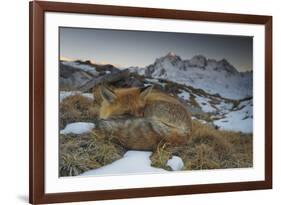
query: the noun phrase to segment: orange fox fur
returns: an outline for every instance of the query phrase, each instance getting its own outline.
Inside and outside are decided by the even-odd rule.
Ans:
[[[100,130],[104,135],[109,134],[116,138],[126,147],[132,149],[139,149],[146,150],[153,149],[161,140],[173,144],[181,144],[185,143],[189,140],[191,131],[191,118],[185,107],[175,98],[165,93],[153,90],[152,87],[147,87],[143,89],[137,88],[123,88],[111,90],[102,86],[100,89],[101,103],[100,112],[101,124],[98,126]]]

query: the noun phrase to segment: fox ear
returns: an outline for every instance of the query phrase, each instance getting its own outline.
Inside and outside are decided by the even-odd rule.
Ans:
[[[107,102],[111,103],[116,99],[116,95],[115,95],[114,91],[113,91],[108,88],[104,86],[100,86],[100,94],[103,100],[107,101]]]
[[[154,86],[150,85],[145,87],[140,89],[140,97],[141,99],[145,99],[151,92],[153,88],[153,87]]]

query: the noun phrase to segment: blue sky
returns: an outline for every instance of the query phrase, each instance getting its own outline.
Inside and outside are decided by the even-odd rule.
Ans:
[[[140,31],[113,30],[105,29],[71,28],[60,27],[60,57],[72,59],[91,60],[98,63],[108,63],[123,67],[136,66],[142,67],[154,63],[155,59],[165,55],[169,52],[174,52],[183,59],[189,59],[196,55],[200,54],[212,59],[220,60],[225,58],[240,71],[252,70],[253,42],[252,37],[217,35],[200,34],[178,33],[162,32]]]

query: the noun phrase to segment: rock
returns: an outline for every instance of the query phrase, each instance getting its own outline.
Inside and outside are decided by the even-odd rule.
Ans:
[[[221,59],[223,60],[218,61],[217,66],[214,70],[221,71],[225,71],[229,74],[236,74],[240,73],[225,59]]]
[[[207,66],[207,61],[206,57],[205,57],[201,55],[197,55],[195,56],[190,60],[189,61],[189,66],[203,68],[205,68],[206,64]]]
[[[61,89],[70,90],[74,90],[84,84],[88,81],[92,79],[95,76],[90,72],[88,72],[84,70],[77,68],[74,67],[67,64],[65,64],[61,62],[60,65],[60,76],[59,74],[60,82],[60,87]]]

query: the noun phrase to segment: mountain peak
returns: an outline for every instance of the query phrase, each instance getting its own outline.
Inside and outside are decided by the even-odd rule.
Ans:
[[[156,62],[160,62],[161,63],[165,61],[168,62],[172,63],[173,65],[179,63],[177,62],[181,62],[182,60],[180,56],[176,55],[176,53],[172,52],[170,52],[164,56],[160,57],[161,58],[156,59]]]
[[[173,52],[170,52],[165,56],[170,57],[175,57],[177,55]]]
[[[219,70],[217,71],[223,70],[227,72],[232,74],[236,74],[239,73],[236,68],[232,65],[224,58],[222,60],[218,61],[218,62],[217,66],[215,70]]]
[[[162,60],[168,60],[166,59],[171,60],[173,61],[174,60],[181,61],[180,55],[179,57],[176,53],[172,52],[167,53],[165,56],[158,58]]]
[[[201,55],[195,55],[194,58],[193,56],[189,62],[189,65],[192,66],[201,68],[205,68],[205,67],[207,64],[207,60],[205,56]]]

